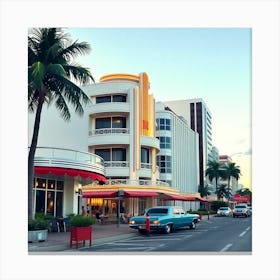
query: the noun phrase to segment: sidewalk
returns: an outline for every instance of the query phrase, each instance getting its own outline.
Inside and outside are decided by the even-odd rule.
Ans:
[[[92,232],[92,245],[94,245],[112,241],[124,239],[137,234],[137,231],[130,229],[128,224],[120,224],[119,228],[116,224],[94,224]],[[51,252],[68,251],[77,252],[76,246],[76,242],[73,242],[72,249],[70,247],[70,232],[53,232],[48,234],[47,241],[40,242],[28,243],[28,249],[29,253],[36,252]],[[83,248],[83,244],[81,241],[79,244],[79,248]],[[85,246],[89,248],[89,241],[86,241]]]

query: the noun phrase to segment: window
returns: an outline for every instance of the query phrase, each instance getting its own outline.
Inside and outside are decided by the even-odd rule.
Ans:
[[[110,161],[110,149],[95,149],[95,154],[103,158],[105,162],[106,161]]]
[[[171,148],[171,137],[167,137],[163,136],[165,137],[156,137],[159,139],[160,143],[160,148],[169,149]]]
[[[62,216],[63,214],[63,196],[64,182],[62,181],[50,180],[39,178],[35,178],[34,185],[35,196],[34,199],[35,209],[36,213],[40,213],[49,214],[53,216]]]
[[[141,148],[141,163],[149,163],[149,149],[145,148]]]
[[[96,125],[95,123],[96,129],[111,128],[111,118],[100,118],[96,119]]]
[[[140,215],[144,214],[146,206],[146,199],[144,198],[139,198],[138,201],[138,210]]]
[[[126,128],[126,117],[125,117],[117,116],[119,117],[98,118],[95,120],[96,124],[95,122],[96,129],[113,128]]]
[[[164,215],[168,213],[168,209],[166,208],[152,208],[150,209],[149,209],[148,213],[151,214],[162,214]]]
[[[161,173],[171,173],[172,171],[171,160],[171,156],[157,156],[157,164],[159,167],[160,174]]]
[[[126,102],[126,95],[113,95],[113,102]]]
[[[126,161],[126,149],[119,148],[116,148],[112,149],[112,161]]]
[[[115,94],[117,95],[112,95],[100,96],[96,97],[96,104],[102,103],[119,102],[126,102],[127,96],[122,94]]]
[[[99,96],[101,97],[96,97],[96,101],[97,105],[99,103],[106,103],[111,102],[111,96]]]
[[[126,118],[124,117],[113,117],[112,120],[112,128],[126,128]]]
[[[126,161],[126,149],[124,148],[114,148],[112,149],[95,149],[95,154],[103,158],[105,162],[106,161]]]
[[[170,119],[158,118],[160,119],[156,119],[157,126],[157,130],[166,130],[170,131],[171,127],[170,123]]]

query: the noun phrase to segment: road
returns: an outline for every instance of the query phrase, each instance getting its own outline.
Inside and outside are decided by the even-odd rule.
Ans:
[[[81,248],[80,251],[101,252],[116,252],[125,253],[154,252],[212,252],[219,253],[228,252],[251,253],[252,249],[252,218],[212,217],[209,220],[205,219],[200,222],[195,230],[187,229],[181,229],[169,234],[159,233],[153,233],[149,236],[141,235],[135,230],[135,237],[132,237],[122,240],[96,245],[90,248]]]

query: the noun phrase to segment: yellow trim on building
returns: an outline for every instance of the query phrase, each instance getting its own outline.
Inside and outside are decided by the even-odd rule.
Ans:
[[[115,74],[111,74],[100,77],[100,82],[110,81],[117,80],[127,80],[137,82],[139,82],[140,78],[139,76],[130,74],[125,74],[117,73]]]
[[[105,186],[101,186],[95,187],[89,186],[91,187],[83,187],[83,193],[91,192],[108,191],[116,191],[120,190],[129,191],[136,191],[140,192],[143,191],[147,192],[147,191],[164,193],[168,194],[179,194],[179,191],[171,188],[154,186],[144,186],[146,187],[141,186],[137,187],[138,186],[120,185],[107,185]]]

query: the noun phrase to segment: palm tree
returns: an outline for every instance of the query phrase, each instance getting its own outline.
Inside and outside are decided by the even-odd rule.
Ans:
[[[94,80],[89,70],[73,62],[78,55],[83,55],[89,53],[90,49],[90,45],[85,42],[72,42],[69,36],[60,28],[40,28],[31,30],[28,36],[28,108],[30,112],[35,112],[35,121],[32,139],[28,157],[28,219],[33,219],[33,196],[34,158],[37,145],[40,123],[42,108],[44,104],[49,104],[54,101],[56,107],[60,112],[63,119],[69,121],[71,116],[67,103],[68,101],[74,108],[76,113],[80,115],[84,114],[83,105],[89,104],[90,100],[80,87],[73,82],[78,82],[81,86]]]
[[[218,179],[222,176],[221,163],[217,161],[209,161],[207,165],[207,169],[206,170],[205,175],[208,176],[209,180],[212,182],[213,179],[215,179],[216,189],[216,193],[217,191],[218,183]]]
[[[222,177],[228,181],[228,191],[230,191],[230,183],[231,177],[235,178],[238,182],[238,178],[239,180],[241,173],[240,168],[238,165],[237,167],[235,163],[227,163],[222,166]]]
[[[217,192],[217,198],[220,199],[225,197],[228,201],[229,199],[232,195],[231,190],[227,188],[227,185],[226,184],[222,184],[218,187]]]
[[[204,184],[198,186],[198,192],[200,193],[201,197],[206,197],[211,194],[210,189],[209,191],[209,186],[207,185],[202,185]]]

